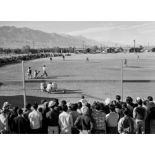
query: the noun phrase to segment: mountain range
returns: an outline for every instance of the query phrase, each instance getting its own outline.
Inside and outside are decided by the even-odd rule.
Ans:
[[[42,48],[61,47],[75,47],[79,48],[88,47],[96,45],[101,45],[101,43],[97,41],[86,38],[82,36],[73,36],[65,34],[49,33],[44,32],[39,30],[34,30],[29,28],[23,27],[24,28],[19,28],[12,26],[4,26],[0,27],[0,47],[3,48],[21,48],[26,45],[28,45],[32,48]]]

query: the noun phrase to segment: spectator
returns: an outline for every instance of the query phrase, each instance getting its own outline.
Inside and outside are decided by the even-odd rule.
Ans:
[[[110,102],[111,104],[111,99],[109,98],[108,97],[105,101],[105,113],[107,114],[110,112],[109,107]]]
[[[9,133],[8,128],[8,115],[9,117],[7,110],[4,109],[4,111],[3,109],[0,115],[0,132],[1,134],[8,133]]]
[[[43,111],[42,112],[42,132],[43,134],[47,134],[48,132],[47,125],[46,114],[49,110],[48,104],[49,104],[46,100],[42,100],[41,104],[42,106]]]
[[[93,133],[100,134],[105,134],[106,132],[106,114],[105,113],[101,111],[100,105],[98,102],[95,106],[95,110],[94,108],[92,112],[92,117],[94,124],[94,126]]]
[[[119,118],[118,112],[117,114],[115,111],[115,106],[112,104],[109,105],[110,113],[106,115],[106,119],[107,129],[107,133],[110,134],[117,134],[118,133],[117,130],[117,126]]]
[[[81,107],[82,109],[82,104],[83,103],[79,102],[77,104],[77,112],[81,115],[82,114]]]
[[[116,103],[122,105],[121,98],[121,96],[120,95],[116,95]]]
[[[148,98],[147,96],[148,102],[146,106],[147,106],[148,112],[150,112],[150,109],[155,106],[155,103],[153,101],[153,97],[152,96],[148,96]]]
[[[133,113],[133,118],[135,119],[136,127],[136,132],[137,134],[142,133],[144,134],[145,132],[145,123],[146,115],[146,111],[144,107],[142,107],[142,100],[140,99],[138,100],[137,101],[138,107],[134,108]]]
[[[73,126],[73,121],[71,116],[68,112],[67,114],[68,107],[67,109],[67,105],[63,105],[65,106],[62,106],[62,112],[59,116],[59,120],[60,132],[62,134],[71,134],[71,129]]]
[[[145,133],[149,134],[147,133],[154,134],[155,134],[155,107],[153,107],[150,109],[150,113],[148,115],[146,123],[147,123],[147,130],[145,130],[146,132]],[[146,127],[146,126],[145,125],[145,127]]]
[[[9,132],[11,133],[15,133],[14,119],[14,118],[18,116],[17,110],[18,112],[18,107],[16,106],[17,107],[13,107],[13,109],[10,113],[8,119],[8,124]]]
[[[0,133],[9,133],[8,120],[10,113],[10,104],[8,102],[4,102],[3,107],[2,105],[2,110],[0,116]]]
[[[38,105],[36,102],[33,106],[33,111],[31,112],[30,113],[28,117],[29,117],[30,125],[31,129],[31,133],[36,134],[40,133],[40,130],[42,126],[42,117],[41,113],[37,111]]]
[[[22,109],[18,109],[18,116],[14,118],[15,126],[15,133],[18,134],[26,134],[27,132],[28,127],[26,126],[28,125],[27,122],[23,116],[23,110]]]
[[[133,100],[129,95],[126,99],[126,105],[129,111],[130,116],[132,117],[133,115]]]
[[[106,98],[105,101],[105,105],[108,105],[108,107],[111,102],[111,99],[110,98]]]
[[[56,102],[54,101],[50,101],[48,107],[49,105],[50,111],[46,113],[46,117],[48,130],[48,134],[58,134],[59,132],[59,126],[58,122],[59,118],[59,113],[54,109],[56,105]]]
[[[62,111],[62,107],[65,105],[67,105],[67,102],[64,100],[63,99],[59,105],[59,110],[60,114]]]
[[[31,133],[30,123],[29,116],[29,115],[31,111],[31,104],[27,104],[26,106],[25,113],[24,111],[23,115],[27,123],[27,129],[28,127],[27,132],[27,133]]]
[[[74,124],[76,120],[79,115],[79,113],[77,111],[77,104],[71,104],[70,109],[71,111],[70,112],[71,118],[72,116],[73,123]],[[79,133],[77,129],[76,129],[74,125],[73,125],[72,130],[72,134],[78,134]]]
[[[121,134],[131,134],[135,133],[135,124],[133,119],[130,115],[130,113],[129,109],[125,109],[124,112],[124,117],[119,120],[118,125],[118,132]]]
[[[88,103],[86,99],[85,100],[85,96],[81,96],[81,99],[78,101],[82,103],[82,106],[84,106]]]
[[[76,128],[80,131],[80,134],[88,134],[92,132],[93,127],[93,123],[91,118],[89,114],[89,108],[85,106],[83,108],[82,106],[81,112],[82,110],[82,115],[79,115],[74,124]]]
[[[123,112],[123,108],[122,107],[119,103],[115,105],[115,111],[118,113],[119,117],[119,121],[121,117],[122,118],[124,116]],[[123,104],[123,103],[122,102],[122,104]]]

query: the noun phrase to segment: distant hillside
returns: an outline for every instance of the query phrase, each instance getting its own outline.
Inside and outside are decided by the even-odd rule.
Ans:
[[[86,46],[100,45],[100,43],[96,41],[80,36],[72,36],[64,34],[48,33],[37,30],[33,30],[28,28],[17,28],[13,26],[12,27],[8,26],[2,26],[4,27],[0,27],[0,47],[5,48],[21,48],[26,45],[30,45],[31,48],[37,48],[56,47],[56,46],[63,47],[84,47],[82,46],[88,47]]]

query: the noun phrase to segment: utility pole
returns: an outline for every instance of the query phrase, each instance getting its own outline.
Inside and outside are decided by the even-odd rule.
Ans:
[[[25,76],[24,65],[24,61],[22,61],[22,67],[23,81],[23,90],[24,104],[24,108],[26,108],[26,96],[25,83]]]
[[[121,91],[122,103],[123,101],[123,70],[124,60],[122,58],[121,63]]]
[[[135,48],[136,44],[135,46],[136,42],[137,41],[133,40],[134,44],[134,54],[136,52]]]

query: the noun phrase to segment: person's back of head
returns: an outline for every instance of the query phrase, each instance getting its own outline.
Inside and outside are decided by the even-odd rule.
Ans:
[[[147,98],[149,101],[153,101],[153,97],[152,96],[148,96]]]
[[[67,105],[63,105],[62,107],[62,111],[67,112],[68,108]]]
[[[95,108],[97,111],[101,110],[100,103],[96,103]]]
[[[42,107],[39,107],[38,110],[41,114],[43,111]]]
[[[100,103],[100,110],[105,113],[106,109],[105,111],[105,107],[104,103]]]
[[[72,105],[71,103],[70,110],[72,111],[76,111],[77,109],[77,104],[73,103]]]
[[[111,112],[115,112],[115,105],[114,104],[110,104],[109,107],[109,108]]]
[[[126,103],[129,104],[131,103],[131,97],[129,95],[126,99]]]
[[[121,104],[117,103],[116,102],[115,108],[119,109],[123,109],[122,108]]]
[[[81,99],[85,99],[85,95],[84,97],[82,94]]]
[[[66,105],[67,104],[66,100],[62,100],[60,104],[60,106]]]
[[[123,115],[130,116],[130,110],[127,108],[125,108],[123,112],[125,114]]]
[[[18,109],[19,109],[18,106],[14,106],[16,107],[13,107],[13,112],[17,113]]]
[[[57,107],[59,104],[59,100],[56,98],[53,99],[53,100],[56,104]]]
[[[116,105],[117,103],[116,99],[115,101],[114,99],[111,103],[111,104]]]
[[[31,104],[29,102],[26,106],[27,111],[28,110],[31,110]]]
[[[142,106],[143,101],[141,100],[143,99],[139,99],[138,101],[137,99],[137,104],[140,106]]]
[[[23,110],[22,109],[18,109],[17,111],[18,115],[22,115],[23,114]]]
[[[38,106],[37,102],[36,104],[35,102],[33,106],[34,110],[37,110]]]
[[[143,103],[144,107],[145,106],[147,105],[149,101],[148,100],[144,100]]]
[[[122,109],[128,108],[127,107],[127,105],[124,101],[122,104]]]
[[[116,100],[120,101],[121,100],[121,96],[120,95],[116,95]]]

